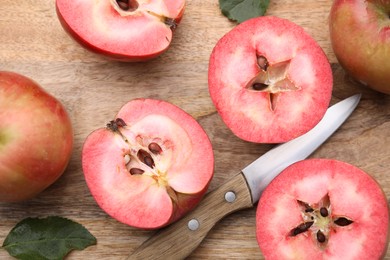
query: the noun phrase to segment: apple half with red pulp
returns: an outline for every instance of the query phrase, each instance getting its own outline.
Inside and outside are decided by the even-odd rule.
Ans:
[[[59,100],[45,91],[38,83],[20,74],[12,72],[0,71],[0,202],[17,202],[30,199],[34,197],[56,181],[64,172],[71,157],[73,145],[73,131],[71,121],[64,107]]]
[[[327,159],[308,159],[293,164],[276,177],[263,192],[258,205],[256,217],[256,225],[257,239],[261,250],[266,259],[381,259],[386,253],[388,243],[389,211],[386,197],[378,183],[369,175],[358,168],[349,164],[339,161]]]
[[[83,46],[92,51],[117,60],[128,61],[144,61],[156,57],[165,51],[170,46],[173,36],[173,32],[181,20],[184,10],[185,4],[185,0],[115,0],[93,1],[75,0],[56,0],[56,8],[58,17],[65,30],[77,41]]]
[[[329,24],[330,36],[333,50],[340,64],[346,71],[350,75],[355,79],[373,89],[383,93],[390,94],[390,0],[350,0],[346,1],[342,0],[335,0],[330,11]]]
[[[331,96],[333,79],[331,68],[328,60],[323,51],[313,38],[306,33],[301,27],[285,19],[269,16],[265,16],[248,20],[238,25],[220,39],[214,48],[210,58],[208,79],[211,98],[223,120],[236,136],[247,141],[259,143],[278,143],[290,140],[303,134],[315,126],[323,116],[329,104]]]
[[[213,175],[214,159],[212,147],[209,139],[205,132],[195,119],[178,107],[164,101],[149,99],[135,99],[124,105],[113,120],[108,123],[106,128],[98,129],[89,135],[84,144],[82,154],[82,165],[88,187],[100,207],[115,219],[131,226],[146,229],[154,229],[162,227],[176,220],[195,207],[205,193]]]

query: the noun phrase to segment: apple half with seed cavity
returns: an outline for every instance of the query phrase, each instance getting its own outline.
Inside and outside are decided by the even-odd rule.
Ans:
[[[134,99],[123,106],[114,119],[108,123],[106,128],[97,129],[89,135],[84,144],[82,154],[82,165],[88,187],[100,207],[107,213],[119,221],[134,227],[146,229],[156,229],[167,225],[178,219],[197,205],[204,194],[213,176],[214,162],[213,150],[209,139],[204,130],[195,119],[178,107],[165,101],[150,99]]]
[[[38,83],[27,77],[14,72],[0,71],[0,202],[18,202],[33,198],[56,181],[64,172],[71,157],[73,145],[73,131],[71,121],[64,107],[59,100],[45,91]]]
[[[322,49],[311,36],[306,33],[303,28],[285,19],[269,16],[265,16],[248,20],[238,25],[220,39],[214,48],[210,58],[208,79],[211,98],[223,120],[236,136],[247,141],[259,143],[279,143],[288,141],[305,133],[315,126],[323,116],[330,102],[333,80],[330,64]]]
[[[328,159],[309,159],[295,163],[287,168],[270,183],[261,196],[257,209],[256,218],[256,229],[258,243],[262,252],[266,259],[380,259],[386,254],[388,244],[389,212],[386,196],[377,182],[369,175],[357,167],[340,161]]]
[[[363,84],[375,90],[386,94],[390,94],[390,0],[335,0],[330,11],[329,23],[330,37],[334,52],[340,64],[346,71],[351,76]]]
[[[56,7],[57,15],[65,31],[84,47],[96,53],[104,55],[115,60],[128,61],[145,61],[158,56],[168,49],[171,43],[174,31],[181,20],[185,6],[185,0],[106,0],[102,1],[68,0],[56,0]]]

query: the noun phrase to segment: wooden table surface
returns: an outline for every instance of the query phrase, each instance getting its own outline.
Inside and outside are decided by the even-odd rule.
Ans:
[[[83,49],[64,32],[56,16],[54,0],[0,0],[0,69],[18,72],[34,79],[66,106],[74,126],[75,146],[69,166],[61,178],[37,197],[29,201],[13,204],[0,203],[0,244],[16,223],[27,217],[57,215],[70,218],[85,225],[97,238],[98,244],[83,251],[73,251],[67,259],[123,259],[155,232],[134,229],[118,222],[107,215],[99,208],[90,194],[84,179],[80,160],[82,145],[88,134],[95,129],[104,126],[116,113],[123,104],[132,99],[140,97],[162,99],[177,105],[195,117],[210,137],[215,154],[215,176],[209,188],[215,188],[256,158],[270,149],[273,145],[255,144],[242,141],[233,135],[222,122],[209,97],[207,81],[208,60],[212,49],[218,39],[236,25],[220,14],[218,0],[188,0],[182,22],[178,27],[171,47],[165,54],[147,63],[121,63],[98,56]],[[282,0],[271,0],[267,14],[286,18],[302,26],[318,41],[332,64],[335,80],[332,103],[356,93],[363,93],[362,99],[357,109],[349,119],[312,157],[337,159],[356,165],[372,175],[379,182],[389,199],[390,191],[390,97],[353,83],[339,66],[330,46],[327,22],[332,1]],[[255,208],[229,215],[215,227],[197,250],[188,259],[263,259],[255,238]],[[0,259],[11,259],[4,250],[0,250]]]

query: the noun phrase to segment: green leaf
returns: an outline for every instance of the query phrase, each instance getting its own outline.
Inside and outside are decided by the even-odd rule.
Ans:
[[[91,245],[96,244],[96,239],[85,227],[71,220],[65,218],[54,216],[44,218],[27,218],[18,223],[10,232],[4,241],[2,248],[6,250],[10,255],[18,259],[25,260],[44,260],[48,259],[53,260],[62,259],[73,249],[81,250]]]
[[[220,9],[225,16],[232,20],[236,21],[240,23],[248,19],[264,15],[267,9],[269,4],[269,0],[219,0]]]

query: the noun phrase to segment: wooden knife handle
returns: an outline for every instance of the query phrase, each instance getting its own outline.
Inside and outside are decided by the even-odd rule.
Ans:
[[[191,254],[192,251],[197,248],[206,235],[217,222],[225,216],[240,209],[249,208],[253,206],[251,195],[244,176],[240,173],[226,182],[221,186],[214,190],[208,193],[197,207],[183,218],[167,227],[158,231],[155,235],[153,235],[147,240],[130,255],[128,259],[183,259]],[[198,222],[198,228],[195,227]],[[189,226],[193,229],[192,231]]]

